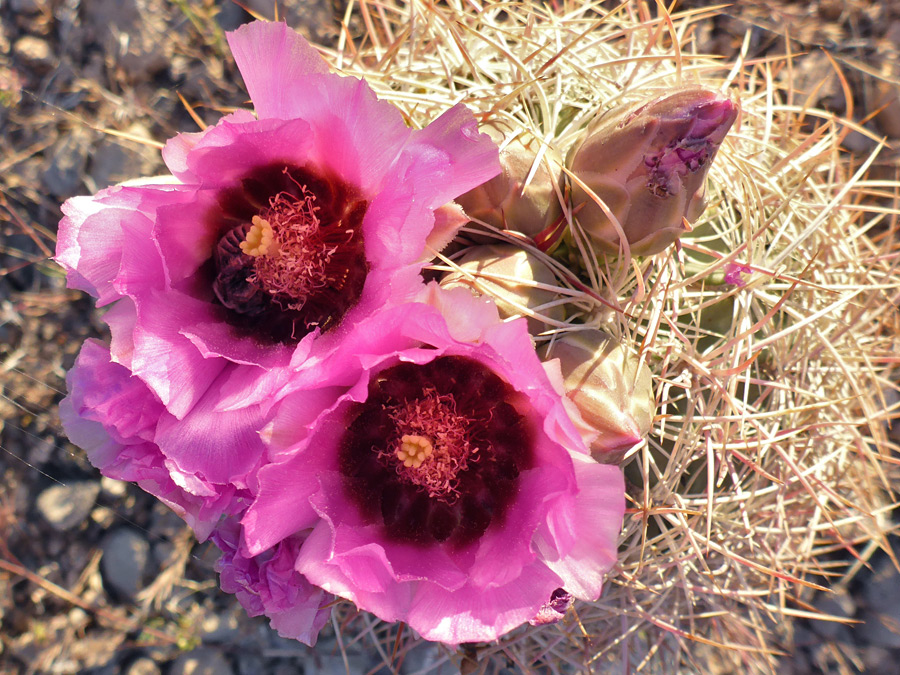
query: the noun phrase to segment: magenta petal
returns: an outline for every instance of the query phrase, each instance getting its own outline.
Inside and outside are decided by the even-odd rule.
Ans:
[[[308,163],[309,150],[312,144],[310,124],[302,119],[266,119],[237,123],[225,119],[205,131],[186,158],[188,170],[204,189],[235,185],[251,170],[267,164],[278,163],[302,166]]]
[[[223,359],[205,358],[180,331],[202,321],[213,321],[212,306],[175,291],[165,293],[146,294],[137,304],[137,317],[133,332],[134,351],[131,360],[132,371],[149,385],[175,417],[182,418],[199,399],[227,363]]]
[[[233,365],[227,367],[182,420],[167,414],[161,419],[155,440],[167,458],[171,460],[182,470],[190,473],[203,475],[207,480],[217,483],[231,483],[242,485],[247,474],[256,467],[265,452],[259,433],[265,421],[260,405],[254,405],[239,409],[224,411],[218,408],[220,388],[226,377],[238,367]],[[238,372],[240,376],[249,377],[252,373]]]
[[[277,464],[267,464],[260,469],[259,476],[260,487],[257,498],[247,511],[242,521],[247,552],[252,555],[256,555],[294,533],[312,526],[316,520],[316,516],[309,502],[309,497],[320,488],[318,473],[326,471],[333,458],[323,457],[310,457],[308,451],[300,450],[294,457]]]
[[[165,266],[164,280],[169,287],[191,276],[211,258],[217,232],[207,221],[208,211],[213,207],[213,195],[211,191],[203,191],[197,190],[191,203],[162,206],[157,212],[150,236],[158,247]]]
[[[220,575],[220,585],[224,591],[235,594],[250,616],[265,615],[270,618],[271,625],[283,637],[296,639],[311,646],[315,644],[319,632],[331,614],[329,605],[333,598],[314,586],[293,569],[301,541],[299,537],[294,537],[257,556],[244,556],[240,550],[240,530],[236,523],[228,519],[217,527],[212,538],[223,554],[215,566]]]
[[[168,140],[162,152],[163,159],[167,167],[175,177],[186,183],[197,183],[196,177],[188,169],[188,156],[191,151],[205,136],[209,130],[205,130],[200,132],[182,133]],[[248,110],[239,110],[222,118],[218,124],[225,122],[242,123],[255,121],[256,117]]]
[[[131,377],[127,369],[111,362],[109,350],[97,340],[86,340],[77,359],[77,367],[71,370],[68,377],[71,403],[78,414],[85,418],[102,422],[109,432],[117,442],[124,443],[133,438],[153,442],[157,422],[164,409],[162,403],[151,394],[145,384],[137,378]]]
[[[315,49],[295,31],[283,23],[256,21],[242,26],[227,35],[227,40],[258,115],[262,118],[278,118],[287,119],[298,115],[292,104],[307,75],[328,73],[328,66]]]
[[[176,185],[161,185],[149,183],[144,185],[116,186],[107,189],[92,197],[74,197],[62,205],[65,216],[60,223],[55,260],[66,270],[70,287],[83,290],[97,297],[99,307],[121,297],[121,292],[113,283],[128,276],[128,270],[123,270],[123,254],[127,248],[128,252],[143,259],[145,271],[134,271],[131,277],[142,276],[145,280],[150,275],[147,270],[157,270],[159,256],[149,236],[156,210],[163,205],[171,203],[183,203],[194,193],[190,189]]]
[[[618,538],[625,509],[623,473],[616,467],[597,463],[585,456],[574,457],[579,492],[565,509],[557,509],[547,528],[541,530],[536,538],[537,547],[545,557],[547,566],[562,578],[561,586],[577,598],[591,601],[599,598],[605,573],[615,564]],[[560,541],[568,536],[572,546],[565,546],[563,551],[558,551],[552,541]]]
[[[204,539],[221,516],[243,508],[243,495],[233,486],[212,484],[197,476],[181,476],[170,473],[164,457],[155,441],[159,415],[165,414],[161,403],[141,380],[131,375],[128,369],[110,361],[109,352],[97,341],[87,341],[67,379],[70,394],[60,405],[60,418],[70,439],[85,450],[90,461],[106,476],[120,480],[132,481],[167,504],[187,521],[199,538]]]
[[[416,157],[409,174],[409,179],[417,185],[426,187],[431,200],[427,205],[433,209],[478,186],[500,173],[499,151],[489,136],[478,132],[475,118],[471,111],[461,103],[448,110],[422,130],[415,131],[404,153]]]
[[[465,642],[491,641],[529,620],[538,612],[544,600],[559,584],[559,577],[541,564],[533,564],[523,570],[522,578],[527,580],[527,584],[511,583],[486,589],[469,587],[455,593],[432,585],[422,585],[415,594],[405,619],[410,626],[426,639],[455,645]],[[545,589],[542,597],[537,597],[539,592],[535,589]]]

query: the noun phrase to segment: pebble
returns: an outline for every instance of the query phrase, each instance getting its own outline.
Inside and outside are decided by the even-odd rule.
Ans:
[[[237,639],[240,633],[240,625],[239,618],[236,611],[241,611],[240,608],[234,608],[237,610],[232,612],[224,612],[210,615],[201,622],[201,637],[204,643],[213,644],[220,643],[227,643]]]
[[[133,599],[143,586],[142,582],[147,568],[150,550],[147,540],[137,532],[126,528],[120,528],[109,533],[102,542],[101,574],[106,587],[129,599]]]
[[[53,145],[48,154],[44,164],[41,176],[42,183],[51,196],[61,199],[65,199],[81,191],[83,174],[92,143],[92,133],[82,128],[75,127]]]
[[[40,11],[41,5],[37,0],[10,0],[10,7],[13,12],[33,14]]]
[[[220,652],[214,649],[202,647],[183,654],[176,659],[169,670],[169,675],[233,675],[233,670],[230,664]]]
[[[105,495],[116,498],[124,498],[127,492],[127,483],[119,480],[103,476],[100,481],[101,489]]]
[[[14,42],[13,47],[13,55],[36,70],[46,71],[54,67],[56,61],[49,43],[45,40],[31,35],[25,35]]]
[[[154,661],[146,657],[140,657],[131,663],[127,668],[122,671],[123,675],[160,675],[160,669]]]
[[[111,138],[100,140],[91,158],[89,172],[98,189],[138,177],[158,173],[159,151],[151,147],[141,145],[135,141]],[[133,125],[124,131],[135,137],[149,139],[150,135],[146,128],[140,125]]]
[[[52,486],[42,491],[38,496],[36,502],[37,510],[48,523],[57,531],[64,532],[77,526],[87,519],[93,508],[96,499],[100,491],[99,482],[91,481],[74,481],[67,484]]]
[[[852,598],[847,593],[822,593],[815,605],[816,609],[823,614],[841,618],[852,618],[856,610],[855,604]],[[848,639],[850,630],[847,625],[831,620],[817,620],[812,622],[812,627],[815,633],[830,641],[844,641]]]

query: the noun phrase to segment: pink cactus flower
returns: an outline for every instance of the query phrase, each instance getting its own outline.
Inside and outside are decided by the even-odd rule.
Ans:
[[[113,304],[104,317],[111,329],[109,369],[137,379],[128,385],[155,401],[156,424],[147,441],[156,453],[153,467],[166,468],[185,493],[179,499],[166,492],[171,503],[193,499],[188,474],[221,497],[249,487],[264,452],[257,433],[264,423],[263,405],[293,370],[313,368],[378,309],[407,300],[421,290],[421,266],[462,221],[443,212],[446,202],[499,173],[498,151],[487,135],[478,134],[474,117],[463,105],[454,106],[421,131],[408,128],[398,108],[378,99],[364,81],[330,73],[326,63],[308,43],[282,23],[252,22],[227,36],[256,110],[232,113],[202,132],[182,134],[168,141],[162,155],[172,175],[164,179],[140,179],[64,203],[55,260],[66,270],[69,285],[95,295],[98,306]],[[69,429],[88,419],[109,431],[118,423],[90,404],[97,392],[84,391],[79,406],[70,405]],[[115,464],[127,475],[130,458],[116,456],[113,447],[135,449],[116,441],[103,456],[102,469]],[[92,378],[81,369],[75,376],[77,386],[87,389]]]
[[[369,323],[370,330],[350,335],[348,348],[322,366],[329,377],[318,389],[287,387],[263,436],[272,462],[260,469],[258,494],[242,519],[244,556],[258,556],[301,532],[306,536],[293,565],[311,583],[389,621],[403,620],[425,638],[452,644],[493,639],[538,616],[558,588],[579,599],[594,600],[600,595],[604,574],[613,566],[624,510],[624,479],[618,467],[595,463],[566,413],[562,395],[534,352],[524,321],[500,322],[495,305],[462,289],[443,291],[431,284],[418,302],[384,310]],[[309,412],[330,398],[326,412],[314,418]]]
[[[319,632],[331,615],[330,605],[334,597],[309,584],[303,576],[293,569],[293,563],[297,556],[302,537],[296,536],[282,540],[272,549],[251,557],[244,556],[239,549],[240,530],[236,521],[229,519],[220,524],[211,537],[223,554],[216,564],[222,590],[234,594],[250,616],[267,615],[272,627],[283,637],[296,639],[310,646],[315,644]]]
[[[264,423],[257,406],[216,413],[216,429],[229,435],[236,448],[251,459],[252,465],[245,468],[232,466],[232,473],[218,473],[212,469],[196,474],[190,461],[178,462],[183,457],[196,453],[201,465],[214,467],[221,449],[210,426],[210,408],[208,403],[201,403],[181,422],[168,413],[160,400],[140,378],[133,377],[127,368],[111,361],[109,349],[97,340],[88,340],[83,346],[75,365],[67,374],[68,396],[60,403],[60,417],[70,439],[86,451],[89,460],[107,477],[134,482],[158,498],[184,518],[200,539],[205,539],[223,515],[238,513],[251,501],[248,486],[239,474],[248,474],[262,455],[257,429]],[[191,445],[166,443],[173,428],[180,428],[192,436]],[[159,445],[170,447],[174,458],[166,457]]]

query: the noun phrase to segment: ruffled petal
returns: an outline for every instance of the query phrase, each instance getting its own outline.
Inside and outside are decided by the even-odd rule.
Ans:
[[[579,599],[593,601],[599,597],[606,572],[615,564],[618,538],[625,510],[623,474],[617,467],[598,463],[583,455],[574,455],[578,493],[562,508],[556,509],[545,527],[540,530],[535,538],[535,546],[545,559],[545,564],[564,581],[559,585]],[[571,545],[559,546],[560,541],[567,538]]]
[[[254,369],[243,369],[233,364],[225,367],[214,382],[183,419],[165,414],[160,421],[155,440],[165,456],[185,472],[204,476],[208,481],[224,484],[231,483],[243,488],[247,486],[246,477],[260,462],[266,452],[258,433],[266,421],[260,404],[225,411],[218,407],[220,390],[229,376],[251,380]]]
[[[434,209],[489,180],[500,173],[499,149],[489,136],[478,132],[477,123],[471,111],[461,103],[448,110],[422,130],[414,131],[411,141],[404,150],[404,155],[411,159],[408,178],[430,196],[427,206]]]
[[[136,318],[132,334],[134,348],[130,364],[133,373],[144,381],[164,403],[171,414],[179,418],[184,417],[201,397],[227,364],[223,359],[205,358],[181,332],[193,324],[214,321],[215,316],[211,305],[175,291],[145,294],[136,305]]]
[[[163,160],[170,171],[183,182],[194,184],[198,182],[197,177],[190,172],[188,165],[188,156],[193,148],[202,140],[210,130],[209,129],[200,132],[182,133],[168,140],[162,151]],[[253,113],[247,110],[239,110],[234,113],[225,116],[216,125],[227,122],[238,124],[255,121],[256,117]]]
[[[122,289],[117,286],[117,282],[140,279],[143,283],[162,283],[163,278],[159,273],[159,255],[149,235],[157,210],[168,204],[182,204],[193,197],[193,189],[178,185],[165,185],[149,182],[143,185],[113,186],[91,197],[76,197],[66,201],[62,207],[64,217],[60,223],[55,260],[66,270],[69,286],[85,291],[98,298],[98,306],[106,305],[122,296]],[[145,263],[142,269],[134,270],[130,264],[123,269],[123,264],[136,258],[142,259]],[[126,253],[130,257],[123,262]]]
[[[228,43],[258,115],[262,118],[289,118],[299,116],[293,104],[294,99],[303,92],[303,82],[308,75],[328,73],[328,65],[311,45],[285,23],[258,21],[246,24],[227,34]]]

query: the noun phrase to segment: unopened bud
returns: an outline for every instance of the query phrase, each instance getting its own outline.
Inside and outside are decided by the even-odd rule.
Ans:
[[[574,404],[581,419],[574,419],[596,460],[608,463],[618,462],[627,450],[640,442],[650,432],[656,407],[650,370],[631,350],[600,330],[586,330],[570,333],[552,343],[545,352],[545,359],[558,358],[567,395]]]
[[[512,245],[496,244],[471,247],[457,263],[462,271],[449,273],[439,284],[445,288],[464,286],[477,293],[494,297],[501,317],[506,318],[525,315],[523,307],[556,321],[562,321],[565,317],[565,312],[561,304],[541,307],[558,299],[554,291],[534,287],[530,282],[553,286],[557,283],[553,272],[532,253]],[[545,329],[545,324],[537,318],[528,318],[529,328],[532,332],[539,332]]]
[[[624,111],[603,117],[587,128],[582,141],[575,144],[567,157],[568,169],[601,200],[618,220],[633,255],[649,255],[667,248],[685,231],[684,220],[694,221],[704,210],[704,184],[709,167],[722,141],[736,119],[739,109],[738,104],[720,93],[697,87],[691,87]],[[592,195],[573,180],[572,205],[578,221],[599,251],[616,252],[620,246],[619,232]]]
[[[535,169],[541,145],[537,138],[525,142],[520,135],[504,146],[502,133],[488,128],[488,133],[501,145],[500,156],[502,172],[490,180],[458,197],[456,201],[464,210],[469,218],[480,220],[498,229],[514,230],[532,238],[544,229],[546,217],[551,204],[558,203],[555,186],[558,182],[560,158],[554,149],[547,147]]]

